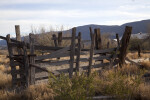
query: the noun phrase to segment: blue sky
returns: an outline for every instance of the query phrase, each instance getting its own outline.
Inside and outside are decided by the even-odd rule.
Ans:
[[[120,25],[124,23],[135,21],[143,20],[146,19],[150,19],[150,0],[0,0],[0,35],[6,36],[4,35],[9,34],[12,36],[16,35],[15,34],[14,25],[20,25],[21,29],[22,35],[25,35],[31,32],[31,27],[33,27],[37,29],[39,29],[39,27],[44,27],[48,32],[52,27],[55,29],[59,29],[63,25],[65,30],[69,28],[88,24],[110,25]]]

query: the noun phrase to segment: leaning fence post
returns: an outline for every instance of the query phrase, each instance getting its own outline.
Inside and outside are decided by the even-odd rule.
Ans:
[[[78,47],[77,52],[76,65],[76,71],[80,72],[79,71],[80,62],[80,58],[81,46],[81,32],[79,32],[78,35]]]
[[[35,64],[35,60],[33,54],[34,56],[34,36],[33,38],[34,35],[30,33],[29,35],[30,49],[30,64]],[[35,67],[30,66],[29,70],[30,69],[29,71],[30,83],[31,84],[35,84]]]
[[[120,53],[119,56],[120,62],[119,64],[122,68],[122,64],[123,65],[125,61],[126,53],[129,42],[132,30],[132,27],[126,26],[125,31],[122,38],[121,43]]]
[[[75,40],[76,32],[76,28],[73,28],[72,31],[72,37],[70,49],[70,66],[69,73],[69,77],[72,78],[73,70],[74,66],[73,68],[74,64],[74,60],[75,50]]]
[[[62,44],[62,32],[59,32],[58,35],[58,46],[61,46]]]
[[[95,36],[95,34],[92,34],[92,39],[91,44],[90,55],[89,62],[88,71],[87,75],[89,76],[91,72],[92,63],[93,59],[94,46]]]

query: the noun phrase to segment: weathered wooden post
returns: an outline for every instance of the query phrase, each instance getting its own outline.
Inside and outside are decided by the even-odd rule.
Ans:
[[[20,27],[19,25],[15,25],[16,39],[17,41],[21,41]],[[20,77],[22,79],[21,82],[23,80],[25,76],[23,75],[25,74],[21,72],[24,71],[24,65],[19,65]],[[23,52],[21,48],[17,48],[18,55],[23,55]],[[24,85],[26,84],[21,84]]]
[[[92,39],[91,44],[90,55],[89,62],[88,71],[87,75],[89,76],[91,72],[91,70],[93,59],[93,55],[95,43],[94,44],[95,40],[95,34],[92,34]]]
[[[81,32],[79,32],[78,35],[78,47],[77,52],[76,65],[76,71],[79,72],[80,61],[80,57],[81,47]]]
[[[116,37],[118,46],[120,46],[119,36],[117,32]]]
[[[35,64],[34,51],[34,34],[31,34],[30,32],[29,36],[30,48],[30,64]],[[30,66],[29,70],[30,84],[35,84],[35,67]]]
[[[141,49],[139,43],[138,45],[138,57],[141,57],[141,53],[140,55],[141,52]]]
[[[53,34],[54,46],[57,47],[58,46],[57,42],[57,38],[55,34]]]
[[[95,35],[95,47],[98,51],[99,50],[102,48],[102,42],[101,38],[100,29],[98,28],[99,29],[94,29]]]
[[[17,41],[21,41],[20,28],[20,26],[19,25],[15,25],[16,38]],[[19,55],[23,54],[23,53],[20,48],[17,48],[18,53]],[[20,67],[21,67],[21,66],[20,65]]]
[[[26,87],[27,87],[31,84],[28,82],[30,82],[29,69],[29,61],[27,53],[27,45],[24,41],[23,44],[24,58],[23,58],[24,60],[23,64],[24,62],[25,74]]]
[[[92,42],[92,33],[93,35],[92,29],[93,28],[89,27],[91,40]]]
[[[19,25],[15,25],[16,38],[17,41],[21,41],[20,28],[20,26]]]
[[[75,40],[76,32],[76,28],[73,28],[72,31],[72,37],[70,49],[70,67],[69,72],[69,76],[71,79],[73,74],[73,70],[74,66],[73,68],[74,64],[74,60],[75,50]]]
[[[9,56],[11,69],[12,81],[12,86],[15,88],[16,87],[17,79],[16,67],[14,63],[13,52],[13,50],[10,44],[11,42],[10,35],[9,33],[6,37],[8,49]]]
[[[119,57],[120,61],[119,65],[120,65],[121,68],[122,66],[123,65],[125,61],[126,53],[129,42],[132,31],[132,27],[126,26],[125,31],[122,38],[120,52]]]
[[[59,32],[58,35],[58,46],[61,46],[62,44],[62,32]]]

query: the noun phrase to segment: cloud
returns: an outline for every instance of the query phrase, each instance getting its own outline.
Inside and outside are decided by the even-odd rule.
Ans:
[[[0,15],[1,13],[0,20],[0,27],[1,33],[0,35],[4,35],[2,33],[8,34],[9,33],[13,33],[14,35],[14,25],[18,24],[21,25],[21,30],[23,33],[27,33],[31,31],[31,25],[37,27],[41,25],[48,27],[51,25],[53,26],[60,25],[66,25],[71,27],[89,24],[98,24],[103,25],[101,24],[108,25],[120,25],[127,22],[135,21],[139,20],[148,19],[150,18],[150,11],[149,13],[150,7],[150,1],[146,0],[114,0],[105,0],[105,2],[102,0],[35,0],[37,1],[29,0],[1,0],[0,3]]]

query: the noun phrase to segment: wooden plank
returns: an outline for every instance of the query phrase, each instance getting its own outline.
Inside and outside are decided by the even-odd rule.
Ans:
[[[41,77],[35,78],[35,81],[40,80],[49,79],[49,76],[45,76]]]
[[[72,37],[70,49],[71,50],[70,53],[70,66],[69,73],[69,77],[72,78],[73,70],[74,66],[74,62],[75,48],[75,40],[76,32],[76,28],[73,28],[72,31]]]
[[[29,65],[31,66],[41,70],[46,72],[50,72],[55,75],[56,75],[56,76],[60,74],[59,72],[55,71],[51,71],[44,67],[41,67],[35,64],[34,65],[32,64]]]
[[[101,54],[106,53],[110,53],[116,50],[116,48],[111,48],[109,49],[98,50],[94,50],[94,54]]]
[[[8,44],[12,47],[17,47],[18,49],[23,47],[23,45],[21,44],[11,42],[11,43]]]
[[[109,55],[105,56],[101,56],[92,58],[96,61],[100,61],[106,59],[110,60],[112,57],[112,55]]]
[[[91,70],[93,58],[94,47],[95,45],[94,44],[95,38],[95,34],[93,34],[92,37],[91,47],[90,51],[90,55],[89,62],[88,71],[87,75],[89,76],[91,72]]]
[[[78,71],[79,72],[80,60],[81,47],[81,32],[79,32],[78,35],[78,47],[77,52],[76,65],[76,71]]]
[[[62,61],[50,62],[48,62],[48,65],[53,66],[59,66],[65,64],[69,64],[69,60],[64,60]],[[43,62],[44,62],[44,61],[43,60]]]
[[[70,55],[70,52],[69,51],[67,52],[62,52],[64,53],[58,52],[60,53],[52,54],[52,53],[47,55],[43,55],[35,57],[35,60],[41,60],[54,58],[67,57],[71,56]]]
[[[109,65],[109,63],[102,63],[100,64],[92,65],[91,68],[97,68],[104,67]],[[81,68],[84,70],[88,70],[88,66],[82,66]]]
[[[58,61],[38,61],[37,59],[36,63],[46,63],[51,66],[57,66],[65,64],[69,64],[70,60],[66,60]],[[89,58],[80,58],[80,62],[88,62],[89,60]],[[74,60],[74,63],[76,63],[76,60]]]
[[[43,55],[35,57],[35,60],[41,60],[54,58],[67,57],[71,56],[70,55],[70,51],[65,51],[67,52],[60,52],[56,53],[52,52],[52,53],[47,55]],[[86,55],[86,53],[82,52],[81,51],[80,55]],[[77,55],[77,52],[75,52],[75,55]]]
[[[62,32],[59,32],[58,35],[58,46],[61,46],[62,44]]]
[[[59,55],[69,50],[70,48],[71,47],[66,47],[62,49],[61,49],[51,53],[51,54],[39,56],[34,58],[36,59],[34,60],[42,60],[52,58],[56,58],[56,56],[59,57],[57,56],[61,56]],[[64,54],[64,56],[68,55],[66,54],[68,53]]]
[[[34,55],[34,37],[33,39],[34,36],[35,35],[30,33],[29,35],[30,49],[30,55]],[[30,77],[30,83],[31,85],[35,84],[35,68],[33,67],[29,67],[30,71],[29,69],[30,73],[29,75]],[[35,57],[34,56],[30,56],[30,62],[31,64],[35,64]]]
[[[23,43],[14,39],[10,39],[11,41],[12,42],[21,43]],[[1,39],[7,40],[7,37],[0,36]]]
[[[38,45],[34,45],[35,50],[54,50],[55,51],[63,48],[65,47],[56,47],[46,46]]]
[[[91,40],[82,40],[81,43],[91,42]]]
[[[120,66],[121,68],[123,64],[124,64],[127,50],[127,48],[129,44],[130,37],[132,32],[132,27],[126,26],[125,31],[123,35],[121,44],[120,53],[119,60],[120,58],[120,64],[119,62]]]

